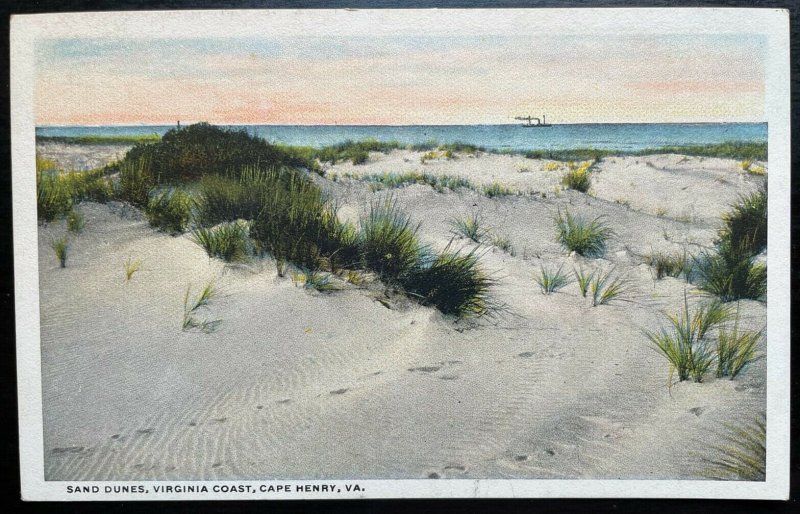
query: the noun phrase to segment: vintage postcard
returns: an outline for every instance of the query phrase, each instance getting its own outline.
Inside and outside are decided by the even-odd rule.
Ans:
[[[558,497],[786,498],[789,480],[789,25],[786,11],[759,9],[491,9],[487,10],[301,10],[129,12],[15,16],[11,22],[14,227],[22,487],[26,500],[283,499]]]

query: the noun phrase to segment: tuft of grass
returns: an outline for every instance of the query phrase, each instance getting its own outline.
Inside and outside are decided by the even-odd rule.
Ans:
[[[174,235],[181,233],[186,229],[191,219],[193,202],[192,197],[187,193],[179,189],[163,191],[150,198],[145,209],[145,213],[151,226]]]
[[[683,253],[677,254],[656,253],[645,257],[644,261],[655,270],[656,278],[658,280],[668,277],[678,278],[683,275],[689,281],[693,275],[693,260],[684,249]]]
[[[492,245],[507,253],[513,257],[516,256],[516,251],[513,245],[508,237],[506,236],[496,234],[492,234],[490,237]]]
[[[435,175],[428,173],[422,173],[418,171],[412,171],[404,173],[386,172],[380,174],[364,175],[359,179],[369,183],[372,191],[379,191],[385,189],[391,189],[403,187],[412,184],[430,185],[438,192],[443,192],[446,188],[454,191],[462,188],[475,189],[475,186],[470,183],[467,179],[457,176],[441,175]]]
[[[312,289],[321,292],[327,292],[339,289],[334,282],[333,284],[331,275],[322,273],[317,270],[305,270],[291,274],[293,284],[297,287],[302,287],[306,289]]]
[[[587,161],[578,166],[570,166],[570,170],[563,176],[561,182],[565,187],[585,193],[588,191],[591,185],[591,180],[590,169],[593,163],[592,161]]]
[[[562,288],[571,282],[568,276],[562,272],[563,263],[556,271],[540,266],[540,273],[533,278],[540,287],[542,294],[548,295]]]
[[[657,351],[667,358],[670,364],[670,383],[674,372],[678,374],[679,381],[684,381],[691,377],[695,382],[702,382],[705,374],[710,368],[714,359],[714,354],[706,338],[708,331],[726,321],[730,318],[730,310],[718,301],[713,302],[702,306],[692,314],[689,310],[686,294],[684,294],[684,307],[682,312],[677,315],[666,315],[670,325],[669,329],[662,328],[659,332],[644,331],[646,335]]]
[[[213,281],[209,281],[200,291],[196,297],[190,297],[191,291],[191,284],[188,285],[184,298],[184,312],[182,324],[182,330],[186,331],[194,329],[198,329],[205,333],[210,333],[215,331],[221,323],[221,320],[199,320],[196,316],[202,309],[207,309],[210,304],[212,299],[216,297],[218,292]]]
[[[483,226],[483,222],[480,213],[472,213],[467,218],[461,219],[455,218],[451,220],[451,225],[453,228],[455,234],[463,236],[479,244],[488,233],[488,230]]]
[[[191,240],[203,248],[209,257],[216,257],[228,262],[242,262],[247,261],[254,251],[249,235],[249,222],[238,220],[233,222],[220,224],[212,228],[201,227],[192,231]]]
[[[515,193],[512,189],[499,183],[495,182],[488,185],[483,185],[481,189],[481,193],[486,196],[490,198],[500,197],[505,196],[514,195]]]
[[[580,290],[583,297],[586,298],[592,282],[596,272],[596,270],[594,270],[590,273],[587,274],[582,268],[578,269],[573,269],[574,274]]]
[[[756,332],[747,330],[740,332],[738,324],[740,318],[737,313],[733,327],[729,330],[725,327],[721,327],[718,335],[717,350],[717,367],[716,376],[720,378],[727,376],[732,379],[750,363],[757,358],[756,353],[757,344],[763,336],[763,329]]]
[[[621,278],[613,276],[613,269],[605,273],[601,271],[593,272],[589,281],[589,289],[592,295],[592,307],[605,304],[618,297],[624,292],[625,284]],[[581,287],[582,291],[583,294],[583,287]]]
[[[701,289],[719,297],[722,301],[727,302],[743,299],[750,299],[761,300],[767,293],[767,268],[766,264],[759,262],[753,257],[741,257],[727,253],[703,252],[694,258],[694,270],[696,270],[696,282]]]
[[[82,172],[73,171],[64,173],[44,167],[37,171],[37,214],[39,219],[48,222],[69,215],[74,205],[83,200],[90,200],[105,202],[111,197],[111,186],[102,169]]]
[[[127,145],[153,143],[160,140],[159,134],[143,134],[141,135],[93,135],[71,136],[40,136],[36,138],[38,142],[51,142],[78,145]]]
[[[762,176],[766,175],[767,171],[764,167],[756,165],[752,165],[747,171],[749,174],[758,176]]]
[[[67,223],[67,227],[70,232],[77,233],[81,232],[86,225],[86,221],[84,216],[78,211],[73,208],[68,214],[66,219]]]
[[[607,239],[613,235],[613,231],[601,221],[602,217],[598,217],[591,221],[586,220],[580,216],[573,216],[568,209],[564,214],[559,210],[555,220],[557,231],[557,240],[566,251],[574,251],[583,256],[593,258],[602,256],[605,252]]]
[[[727,432],[723,437],[725,444],[710,447],[717,453],[714,457],[701,459],[707,464],[707,468],[700,473],[709,478],[724,480],[731,480],[764,481],[766,476],[766,420],[764,414],[761,417],[748,424],[732,425],[726,425]]]
[[[119,176],[118,189],[115,194],[121,199],[139,207],[145,207],[148,203],[150,191],[158,184],[152,172],[149,161],[145,158],[134,159],[127,157],[119,164]]]
[[[142,262],[139,258],[133,262],[129,256],[125,261],[124,266],[125,278],[124,282],[127,283],[132,279],[135,273],[141,269]]]
[[[483,269],[479,261],[478,248],[474,248],[466,253],[451,249],[452,240],[441,253],[433,259],[420,259],[417,265],[403,282],[404,289],[419,299],[424,305],[432,305],[446,315],[452,315],[458,318],[477,317],[490,314],[496,309],[489,296],[489,291],[495,282]]]
[[[551,162],[547,162],[544,166],[544,170],[547,171],[556,171],[560,169],[562,165],[560,162],[554,161],[549,161]]]
[[[396,199],[390,197],[381,202],[371,202],[367,215],[361,219],[361,228],[358,239],[362,263],[364,267],[377,273],[381,278],[390,282],[402,281],[418,264],[422,256],[423,251],[417,236],[419,225],[413,226],[410,217],[398,208]]]
[[[65,268],[66,266],[67,255],[69,247],[67,236],[56,239],[51,240],[51,247],[55,253],[58,260],[61,268]]]
[[[744,171],[748,171],[750,170],[752,165],[753,165],[752,161],[748,159],[744,159],[746,160],[741,161],[739,165],[742,170]]]
[[[749,256],[756,255],[765,249],[767,244],[767,190],[763,188],[751,194],[740,197],[738,202],[727,212],[722,217],[724,225],[719,232],[718,245],[720,252],[737,253],[743,256]]]

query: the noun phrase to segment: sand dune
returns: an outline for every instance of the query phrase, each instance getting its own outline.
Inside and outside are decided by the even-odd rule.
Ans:
[[[667,388],[667,362],[650,347],[641,330],[658,328],[662,310],[677,311],[686,291],[692,303],[700,300],[697,289],[676,278],[655,281],[641,257],[656,250],[710,247],[722,213],[737,195],[756,188],[760,179],[742,172],[735,161],[665,156],[610,158],[599,164],[592,196],[569,191],[554,194],[560,171],[545,171],[543,162],[510,156],[486,154],[424,165],[424,171],[465,176],[476,182],[497,182],[549,194],[488,198],[471,191],[438,193],[422,184],[394,190],[398,203],[422,224],[421,238],[438,249],[454,239],[450,220],[477,211],[494,232],[509,237],[517,255],[486,247],[481,261],[498,279],[493,298],[508,307],[496,317],[461,324],[400,297],[385,296],[380,285],[313,294],[278,276],[269,259],[233,267],[211,259],[185,235],[173,237],[156,232],[137,216],[121,217],[115,205],[80,204],[88,222],[82,234],[73,237],[66,269],[59,269],[48,242],[66,230],[57,223],[39,228],[45,468],[47,480],[282,478],[698,478],[702,462],[727,422],[753,419],[765,409],[766,359],[758,360],[735,380],[709,378],[705,384],[683,382]],[[614,269],[629,281],[623,300],[592,308],[573,283],[550,296],[541,295],[532,277],[542,264],[575,267]],[[603,260],[566,255],[554,240],[553,215],[566,208],[592,216],[603,214],[616,233]],[[222,293],[201,316],[223,320],[216,333],[182,332],[183,297],[189,283],[196,290],[212,278]],[[356,219],[372,199],[386,197],[359,181],[340,180],[324,186],[342,205],[341,215]],[[339,165],[327,172],[360,174],[421,169],[418,154],[406,151],[374,156],[365,166]],[[760,329],[766,321],[766,305],[746,300],[740,304],[742,325]],[[127,258],[143,260],[142,269],[126,284],[122,267]],[[659,217],[651,210],[665,203],[669,212]],[[455,239],[456,246],[472,247],[474,243]],[[535,169],[519,173],[520,161]]]

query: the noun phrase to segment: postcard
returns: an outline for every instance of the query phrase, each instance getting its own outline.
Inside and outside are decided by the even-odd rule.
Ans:
[[[787,11],[763,9],[393,9],[124,12],[69,13],[14,16],[11,21],[12,169],[22,494],[25,500],[278,499],[584,497],[787,498],[789,489],[789,24]]]

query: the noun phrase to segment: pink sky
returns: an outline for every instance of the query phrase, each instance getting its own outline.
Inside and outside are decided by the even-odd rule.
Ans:
[[[611,35],[607,38],[575,36],[438,36],[432,37],[387,36],[200,39],[155,39],[151,40],[67,39],[49,41],[37,47],[37,124],[173,124],[176,120],[223,123],[326,124],[459,124],[512,122],[515,115],[546,113],[553,123],[621,122],[762,121],[764,114],[764,40],[756,36],[633,36]]]

